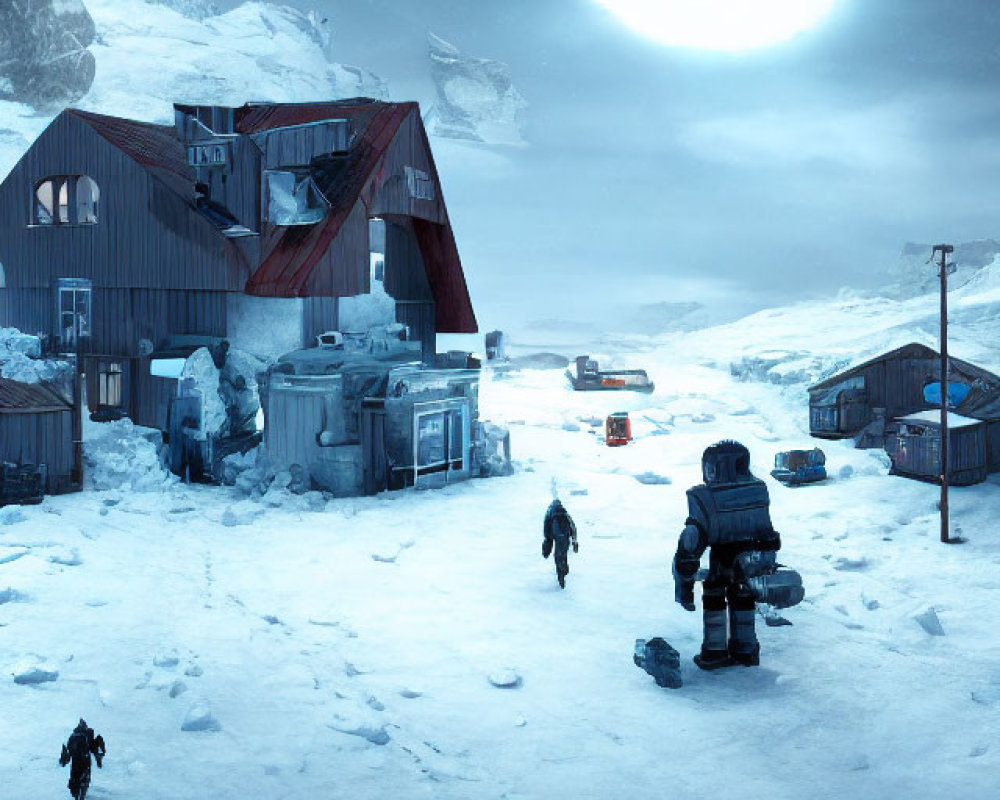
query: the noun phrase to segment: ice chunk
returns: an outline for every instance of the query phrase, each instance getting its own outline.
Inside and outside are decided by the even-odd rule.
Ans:
[[[46,682],[57,681],[59,674],[58,668],[44,660],[36,658],[26,658],[14,665],[11,671],[15,683],[23,685],[35,685]]]
[[[192,705],[186,715],[180,730],[189,732],[202,731],[220,731],[222,727],[218,720],[214,717],[206,701],[200,700]]]
[[[944,636],[946,635],[938,617],[936,611],[933,607],[929,607],[926,611],[921,614],[915,616],[914,619],[927,633],[933,636]]]
[[[500,688],[516,688],[522,685],[522,678],[515,669],[507,667],[499,669],[491,673],[488,677],[489,682],[494,686]]]
[[[428,35],[432,77],[436,87],[436,101],[427,116],[428,131],[439,136],[498,144],[523,144],[524,112],[528,104],[513,85],[508,66],[500,61],[464,56],[457,48],[430,32]]]

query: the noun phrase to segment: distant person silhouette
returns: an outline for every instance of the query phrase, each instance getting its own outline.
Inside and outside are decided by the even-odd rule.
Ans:
[[[569,571],[568,558],[568,550],[571,545],[575,553],[579,551],[576,528],[572,519],[557,497],[549,506],[544,519],[543,528],[544,537],[542,548],[543,557],[547,559],[554,551],[557,579],[561,588],[565,588],[565,578]]]
[[[62,748],[59,764],[64,767],[69,763],[71,769],[68,787],[74,800],[85,800],[90,783],[91,773],[91,754],[95,758],[98,768],[102,768],[102,761],[106,752],[105,743],[102,736],[96,735],[82,718]]]

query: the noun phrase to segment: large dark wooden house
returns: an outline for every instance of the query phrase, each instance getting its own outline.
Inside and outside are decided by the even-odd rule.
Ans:
[[[476,332],[476,322],[432,155],[417,104],[354,100],[309,104],[247,104],[239,108],[175,105],[175,126],[159,126],[67,108],[45,129],[0,187],[0,324],[43,336],[48,352],[72,352],[81,336],[90,409],[121,411],[138,423],[166,430],[168,405],[178,383],[150,368],[164,351],[225,338],[235,347],[270,357],[307,345],[325,331],[350,329],[351,299],[369,293],[374,275],[395,303],[395,316],[421,344],[424,361],[433,361],[437,332]]]
[[[811,435],[829,439],[854,438],[859,447],[884,447],[892,459],[894,472],[914,477],[932,479],[940,474],[940,437],[939,413],[942,391],[940,381],[940,354],[919,343],[911,343],[876,357],[809,387]],[[959,358],[949,357],[948,405],[954,419],[949,436],[950,450],[949,481],[958,484],[969,484],[984,480],[988,472],[1000,470],[1000,377]]]

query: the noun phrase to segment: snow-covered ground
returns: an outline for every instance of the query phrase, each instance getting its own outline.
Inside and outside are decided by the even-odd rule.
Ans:
[[[244,498],[230,488],[186,486],[158,473],[151,445],[125,423],[88,428],[92,488],[80,494],[46,499],[42,506],[0,509],[0,706],[8,737],[0,753],[3,796],[27,800],[58,796],[68,776],[55,765],[60,744],[81,714],[108,740],[108,759],[94,777],[92,798],[581,798],[757,796],[775,798],[995,797],[1000,789],[1000,645],[994,618],[1000,601],[997,480],[952,492],[952,519],[965,545],[939,544],[935,486],[888,476],[885,454],[808,438],[805,387],[838,365],[914,339],[933,342],[934,297],[898,302],[848,297],[759,313],[729,326],[653,339],[609,335],[589,347],[603,365],[646,366],[657,385],[654,395],[573,393],[559,369],[483,374],[482,416],[509,424],[518,471],[513,477],[355,499],[289,498],[280,507]],[[699,479],[700,452],[723,436],[744,441],[771,490],[773,522],[783,535],[782,561],[803,573],[807,600],[785,613],[793,627],[759,627],[762,666],[702,673],[689,661],[700,645],[700,617],[674,605],[669,561],[686,514],[684,490]],[[955,298],[954,353],[990,368],[1000,367],[995,338],[984,338],[998,307],[987,275]],[[552,563],[540,558],[541,524],[553,480],[581,532],[565,592],[557,588]],[[791,490],[766,477],[774,451],[820,444],[827,452],[830,481]],[[683,654],[684,687],[662,690],[631,662],[634,639],[664,636]],[[630,410],[637,439],[625,448],[607,449],[598,435],[606,413]]]

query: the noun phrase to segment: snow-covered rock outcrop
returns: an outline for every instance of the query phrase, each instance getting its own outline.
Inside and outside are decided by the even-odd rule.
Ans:
[[[902,249],[899,261],[888,273],[892,282],[886,289],[901,300],[939,291],[938,267],[931,263],[932,244],[907,242]],[[949,289],[961,288],[983,269],[991,264],[1000,252],[1000,240],[984,239],[955,245],[955,252],[948,257],[948,263],[955,263],[955,272],[949,275],[948,281]],[[934,261],[939,261],[939,255]]]
[[[40,116],[31,105],[45,96],[33,83],[14,94],[2,86],[22,85],[3,80],[6,71],[0,66],[0,174],[1,180],[60,109],[70,103],[86,110],[164,124],[173,123],[173,102],[239,106],[248,101],[297,102],[368,96],[384,99],[389,95],[385,81],[367,70],[333,62],[328,53],[329,36],[325,21],[315,14],[265,2],[248,2],[222,15],[207,15],[210,4],[195,0],[163,0],[162,4],[135,0],[87,0],[87,9],[77,0],[58,0],[56,6],[79,8],[96,27],[97,39],[87,56],[96,61],[96,75],[72,98],[63,98]],[[0,52],[6,52],[4,19],[0,10]]]
[[[95,77],[95,57],[88,49],[95,37],[95,24],[81,0],[19,0],[0,4],[0,100],[27,103],[42,111],[58,109],[77,100],[88,91]]]
[[[438,136],[497,144],[522,144],[526,101],[513,85],[508,65],[496,60],[465,56],[454,46],[429,32],[429,53],[432,77],[436,88],[436,101],[425,119],[429,132]]]
[[[177,11],[186,17],[197,20],[202,20],[219,14],[219,9],[214,3],[209,0],[146,0],[146,2],[156,5],[162,5]]]

